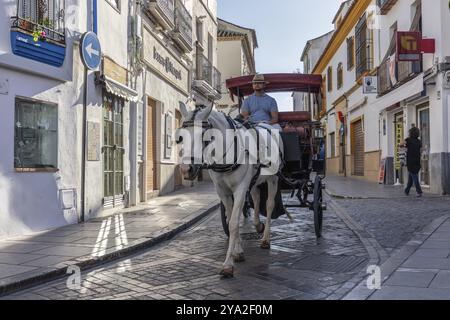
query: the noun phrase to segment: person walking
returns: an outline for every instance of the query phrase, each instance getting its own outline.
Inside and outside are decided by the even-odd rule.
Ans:
[[[421,169],[421,152],[422,144],[420,138],[419,140],[420,132],[417,127],[412,127],[409,132],[409,136],[401,146],[406,148],[406,164],[408,171],[409,175],[408,182],[407,186],[405,190],[405,194],[409,195],[411,188],[414,183],[416,190],[418,197],[422,197],[423,192],[419,180],[419,173]]]

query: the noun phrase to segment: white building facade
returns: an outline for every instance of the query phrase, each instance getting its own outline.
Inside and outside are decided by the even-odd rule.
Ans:
[[[236,115],[238,112],[237,100],[233,102],[226,88],[225,81],[228,79],[241,76],[256,74],[255,51],[258,46],[258,44],[255,30],[236,25],[230,22],[219,19],[218,38],[218,67],[222,75],[222,98],[218,103],[218,109],[228,114]]]
[[[314,73],[319,73],[324,77],[325,106],[320,115],[327,128],[327,167],[330,174],[340,174],[358,177],[372,181],[390,184],[407,182],[407,170],[401,165],[399,144],[406,138],[411,127],[416,126],[421,130],[423,147],[422,160],[421,183],[433,193],[449,193],[449,173],[448,91],[444,83],[444,75],[447,70],[450,43],[446,37],[450,12],[447,1],[410,0],[400,1],[378,1],[362,0],[354,2],[343,17],[327,47],[314,69]],[[436,46],[435,53],[423,53],[418,62],[399,62],[395,60],[397,32],[420,32],[423,39],[434,39]],[[378,93],[363,94],[362,82],[365,76],[377,77]]]
[[[0,205],[0,238],[23,234],[87,220],[105,213],[111,208],[123,207],[127,201],[127,183],[130,173],[130,155],[127,142],[129,127],[129,101],[136,99],[137,93],[129,87],[128,26],[128,3],[120,1],[94,1],[90,3],[67,0],[18,0],[2,4],[0,12],[0,102],[3,107],[0,112],[2,151],[0,155],[0,188],[3,200]],[[96,31],[102,47],[102,63],[98,70],[88,71],[85,79],[84,73],[85,69],[80,57],[79,41],[82,34],[87,31]],[[110,25],[111,17],[116,22]]]

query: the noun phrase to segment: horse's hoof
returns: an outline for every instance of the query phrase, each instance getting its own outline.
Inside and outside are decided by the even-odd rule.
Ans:
[[[221,270],[220,275],[224,278],[231,278],[233,277],[234,269],[233,267],[229,268],[225,268]]]
[[[234,262],[239,263],[244,262],[245,260],[244,254],[242,253],[239,254],[233,257],[234,261]]]
[[[266,241],[262,241],[261,246],[260,245],[261,249],[270,249],[270,242]]]
[[[265,228],[265,224],[264,223],[260,223],[260,224],[256,226],[256,231],[260,234],[264,233]]]

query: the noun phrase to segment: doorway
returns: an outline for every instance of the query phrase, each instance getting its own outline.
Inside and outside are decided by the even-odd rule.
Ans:
[[[175,161],[176,159],[174,174],[175,187],[178,188],[182,186],[183,184],[182,174],[181,170],[181,166],[180,164],[181,162],[179,154],[177,152]],[[182,116],[180,111],[176,110],[175,113],[175,122],[176,130],[180,128],[182,124]]]
[[[114,96],[105,93],[103,97],[103,137],[103,153],[104,207],[112,207],[123,206],[124,194],[124,156],[125,152],[123,134],[123,116],[124,100]]]
[[[353,164],[352,168],[353,170],[352,174],[356,176],[364,176],[365,166],[364,167],[365,155],[364,150],[365,150],[363,125],[362,120],[358,120],[352,124],[352,146]]]
[[[146,191],[147,195],[152,193],[157,190],[156,151],[156,106],[157,102],[149,97],[147,107],[147,117],[146,156]]]
[[[430,116],[429,105],[425,104],[418,107],[418,127],[420,130],[420,138],[422,143],[421,158],[421,166],[422,168],[420,174],[420,178],[421,184],[425,186],[429,186],[430,184],[429,155],[430,157]]]

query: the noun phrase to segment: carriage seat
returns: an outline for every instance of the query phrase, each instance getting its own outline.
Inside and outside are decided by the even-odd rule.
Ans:
[[[309,112],[305,111],[294,111],[292,112],[279,112],[279,119],[278,119],[280,123],[287,122],[306,122],[311,121],[311,115]]]

